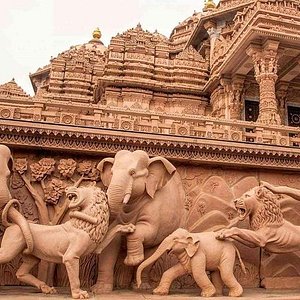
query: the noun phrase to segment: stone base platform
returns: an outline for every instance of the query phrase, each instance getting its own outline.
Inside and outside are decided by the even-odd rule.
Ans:
[[[222,296],[207,298],[201,298],[198,291],[194,290],[190,291],[185,291],[173,292],[167,296],[157,296],[150,293],[144,292],[143,293],[125,290],[117,290],[110,294],[98,295],[94,295],[90,292],[90,299],[101,300],[172,300],[170,299],[181,300],[206,299],[231,300],[235,299],[248,300],[258,299],[261,300],[300,300],[300,286],[299,289],[293,290],[267,290],[262,288],[246,289],[245,288],[243,297],[238,298]],[[37,291],[39,290],[29,287],[6,287],[0,287],[0,300],[16,300],[20,299],[25,300],[47,300],[45,299],[53,300],[72,299],[69,290],[65,288],[58,288],[59,294],[57,295],[45,295]]]

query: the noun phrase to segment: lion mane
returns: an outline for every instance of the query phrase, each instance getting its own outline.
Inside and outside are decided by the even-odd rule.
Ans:
[[[90,239],[94,242],[98,244],[102,241],[108,229],[109,217],[109,211],[107,198],[105,193],[98,187],[94,186],[95,187],[82,187],[78,188],[79,193],[84,197],[89,197],[90,202],[91,204],[87,207],[80,211],[86,214],[97,219],[97,224],[93,224],[87,221],[74,217],[70,217],[71,224],[76,228],[84,231],[89,234]]]
[[[257,202],[260,204],[258,209],[252,216],[250,221],[250,225],[252,229],[256,231],[256,230],[270,224],[275,225],[281,225],[285,222],[283,216],[278,200],[280,196],[274,194],[269,190],[264,187],[260,186],[253,189],[255,193]]]

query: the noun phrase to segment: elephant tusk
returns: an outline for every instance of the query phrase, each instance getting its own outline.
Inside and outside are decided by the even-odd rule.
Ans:
[[[127,194],[124,196],[123,203],[123,204],[127,204],[129,202],[131,194]]]

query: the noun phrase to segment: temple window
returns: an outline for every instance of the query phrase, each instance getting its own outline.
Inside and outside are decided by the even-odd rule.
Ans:
[[[300,106],[293,106],[289,105],[287,106],[288,118],[288,125],[291,126],[296,127],[300,127]]]
[[[245,120],[248,121],[256,122],[257,119],[259,114],[259,101],[251,100],[245,100]]]

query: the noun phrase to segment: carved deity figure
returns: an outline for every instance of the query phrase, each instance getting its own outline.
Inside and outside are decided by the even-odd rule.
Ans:
[[[287,187],[274,187],[268,183],[263,183],[263,186],[256,187],[245,193],[239,198],[234,201],[235,207],[239,215],[239,219],[243,220],[249,217],[250,225],[250,230],[246,229],[242,229],[235,227],[229,229],[225,229],[219,232],[217,236],[218,239],[226,239],[230,238],[240,242],[245,245],[251,247],[262,247],[272,253],[286,253],[300,251],[300,226],[297,226],[289,222],[283,218],[283,214],[277,201],[278,196],[273,193],[273,190],[278,193],[285,193],[289,195],[296,195],[300,196],[300,192]]]

